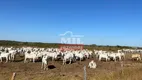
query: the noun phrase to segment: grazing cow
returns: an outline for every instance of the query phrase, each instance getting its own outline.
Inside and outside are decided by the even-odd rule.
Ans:
[[[52,58],[52,61],[56,59],[57,59],[57,58],[59,54],[60,53],[52,52],[42,52],[44,56],[45,54],[48,58]]]
[[[77,53],[76,52],[75,57],[80,59],[81,62],[84,58],[83,54],[79,53]]]
[[[71,64],[71,63],[74,58],[74,54],[72,53],[68,53],[64,55],[63,60],[63,65],[66,64],[67,60],[71,61],[68,63]]]
[[[116,56],[120,62],[122,59],[122,54],[120,53],[116,53]]]
[[[107,62],[109,59],[108,54],[104,53],[100,54],[99,55],[99,61],[100,61],[104,58]]]
[[[35,59],[38,59],[38,55],[37,54],[33,52],[29,53],[28,54],[26,51],[25,56],[24,62],[25,64],[27,59],[32,59],[33,61],[33,63],[35,63]]]
[[[141,58],[140,54],[132,54],[132,59],[135,60],[133,59],[140,60],[141,62]]]
[[[108,55],[110,57],[108,58],[112,58],[115,62],[116,60],[116,54],[114,53],[112,53]]]

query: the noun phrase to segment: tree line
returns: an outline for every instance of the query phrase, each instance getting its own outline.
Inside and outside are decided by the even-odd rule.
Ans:
[[[35,42],[26,42],[16,41],[4,40],[0,40],[0,46],[11,47],[9,46],[18,47],[25,47],[23,46],[28,47],[35,47],[50,48],[59,48],[60,46],[60,44],[58,43],[49,43]],[[99,50],[113,51],[117,51],[119,49],[129,49],[127,48],[131,49],[134,49],[134,47],[126,46],[121,46],[117,45],[115,46],[103,45],[99,45],[93,44],[91,45],[84,45],[84,47],[85,49],[94,50],[94,49]],[[136,47],[140,49],[142,48],[140,47]]]

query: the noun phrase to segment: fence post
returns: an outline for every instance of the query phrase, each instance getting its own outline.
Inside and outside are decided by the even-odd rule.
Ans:
[[[84,80],[87,80],[86,71],[86,66],[84,66]]]
[[[14,80],[16,75],[16,73],[13,73],[11,80]]]
[[[123,69],[124,65],[122,60],[121,62],[121,72],[123,76],[124,72],[123,74]]]

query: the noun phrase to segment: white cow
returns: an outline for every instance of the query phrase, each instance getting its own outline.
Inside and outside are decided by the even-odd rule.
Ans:
[[[115,62],[116,60],[116,54],[115,53],[110,53],[108,56],[110,57],[108,58],[112,58]]]
[[[95,63],[93,59],[89,64],[88,67],[94,69],[97,67],[96,61]]]
[[[80,61],[84,59],[84,55],[80,53],[75,53],[75,57],[79,58],[80,60]]]
[[[56,59],[57,59],[58,55],[58,53],[54,52],[44,52],[43,55],[45,55],[49,58],[52,58],[52,61]]]
[[[48,64],[47,58],[48,58],[46,55],[42,57],[42,64],[41,69],[48,70],[47,66]]]
[[[6,58],[6,63],[7,63],[9,59],[10,61],[10,53],[1,52],[0,55],[0,59],[2,63],[2,58]]]
[[[16,53],[16,50],[10,50],[9,52],[11,55],[11,60],[14,61]]]
[[[63,61],[63,65],[66,64],[67,60],[71,61],[69,63],[70,65],[74,57],[73,53],[66,53],[68,54],[64,54]]]
[[[141,62],[141,58],[140,54],[132,54],[132,59],[140,60]]]
[[[103,54],[99,54],[99,61],[100,61],[104,58],[107,62],[109,59],[108,54],[106,53],[101,53]]]
[[[116,53],[116,57],[119,58],[119,61],[123,60],[122,59],[122,54],[120,53]]]
[[[35,59],[38,59],[38,57],[36,53],[35,52],[27,53],[26,51],[25,56],[24,62],[25,64],[27,59],[32,59],[33,61],[33,63],[35,63]]]

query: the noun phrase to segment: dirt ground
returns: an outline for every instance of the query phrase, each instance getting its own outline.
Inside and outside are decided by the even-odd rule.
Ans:
[[[139,75],[142,74],[142,63],[139,61],[133,61],[128,58],[123,61],[123,67],[121,67],[122,62],[119,61],[115,62],[111,61],[107,62],[103,61],[98,61],[94,58],[88,59],[82,62],[78,61],[74,63],[65,65],[62,65],[62,61],[49,61],[49,70],[45,71],[41,69],[41,62],[31,63],[33,62],[25,63],[23,62],[23,58],[17,58],[17,56],[15,62],[11,62],[5,63],[4,62],[0,63],[0,80],[10,80],[11,77],[14,72],[16,73],[15,80],[83,80],[84,78],[84,71],[83,67],[85,66],[88,66],[88,63],[93,59],[95,60],[97,64],[97,68],[95,69],[90,69],[87,67],[87,80],[140,80],[140,79],[142,80],[142,77],[137,78],[138,76],[134,77],[136,76],[130,76],[138,73]],[[127,72],[126,71],[125,73],[126,69],[128,69]],[[124,73],[122,72],[124,69]],[[141,70],[141,74],[140,72]]]

